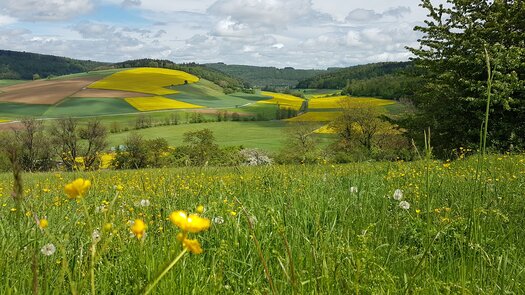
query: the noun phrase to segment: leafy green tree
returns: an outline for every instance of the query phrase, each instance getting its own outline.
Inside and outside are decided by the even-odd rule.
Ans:
[[[488,133],[488,146],[499,151],[525,147],[525,66],[525,2],[517,0],[498,0],[494,1],[478,0],[448,0],[446,4],[434,5],[431,0],[423,0],[421,6],[428,10],[428,18],[423,26],[418,26],[414,29],[423,33],[419,48],[408,48],[415,56],[416,73],[423,79],[415,94],[413,101],[419,112],[401,122],[410,132],[412,138],[422,141],[423,130],[430,128],[433,148],[439,155],[446,156],[454,149],[460,147],[475,147],[479,145],[481,127],[483,122],[487,93],[487,75],[485,49],[488,53],[494,79],[492,86],[492,100]]]

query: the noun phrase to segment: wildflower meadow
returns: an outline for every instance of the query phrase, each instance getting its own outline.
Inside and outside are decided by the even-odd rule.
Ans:
[[[449,162],[422,160],[409,163],[400,162],[221,168],[183,168],[125,171],[25,174],[15,183],[11,174],[0,174],[0,252],[0,294],[340,294],[523,294],[525,290],[525,227],[525,192],[525,156],[521,155],[472,156]]]

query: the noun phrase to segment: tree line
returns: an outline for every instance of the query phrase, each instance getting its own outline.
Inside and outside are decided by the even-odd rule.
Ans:
[[[0,79],[13,79],[30,80],[34,78],[43,78],[77,73],[90,71],[108,65],[107,63],[98,62],[87,60],[79,60],[63,57],[23,52],[0,50]]]

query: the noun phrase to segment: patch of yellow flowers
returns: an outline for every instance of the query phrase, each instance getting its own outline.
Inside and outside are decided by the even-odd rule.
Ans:
[[[66,185],[64,189],[69,199],[78,199],[82,198],[90,187],[91,185],[91,181],[89,180],[85,180],[81,178],[79,178]]]
[[[199,216],[195,214],[188,215],[186,212],[180,210],[171,213],[169,217],[173,224],[180,228],[183,231],[177,235],[177,239],[182,242],[183,246],[189,251],[194,254],[201,254],[203,251],[199,242],[195,239],[187,239],[188,233],[197,233],[206,230],[210,227],[210,220]]]

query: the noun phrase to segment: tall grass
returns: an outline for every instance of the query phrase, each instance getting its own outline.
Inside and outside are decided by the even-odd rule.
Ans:
[[[200,255],[184,255],[156,287],[155,294],[293,294],[470,293],[481,294],[525,292],[525,217],[524,213],[525,156],[486,156],[485,172],[476,179],[477,159],[473,157],[446,164],[428,159],[412,163],[366,163],[351,165],[281,166],[257,168],[213,169],[182,169],[81,173],[56,173],[24,175],[25,201],[19,211],[10,195],[13,177],[0,174],[0,294],[28,294],[35,290],[43,294],[90,293],[93,278],[95,292],[102,294],[134,294],[144,289],[182,250],[176,239],[177,230],[167,218],[171,211],[180,209],[192,212],[199,203],[205,206],[204,216],[216,221],[210,230],[198,235],[205,252]],[[77,177],[89,178],[94,184],[84,199],[86,211],[81,202],[69,201],[63,191],[63,186]],[[145,220],[148,225],[145,239],[139,240],[131,234],[129,222],[138,218]],[[102,234],[94,255],[91,252],[93,228],[98,228]],[[399,188],[411,208],[403,209],[392,194]],[[39,251],[47,243],[56,244],[57,251],[51,256],[43,256]],[[47,216],[49,227],[42,231],[36,226],[34,214],[41,218]],[[475,181],[483,182],[483,197],[473,207],[472,198],[480,195]],[[482,238],[472,239],[472,218],[477,219],[475,232],[482,233]],[[140,206],[143,199],[150,200],[150,206]],[[112,211],[103,212],[109,205],[114,200]],[[349,187],[358,187],[357,192],[351,192]],[[114,185],[123,187],[122,191],[115,190]],[[113,224],[108,231],[106,223]]]

